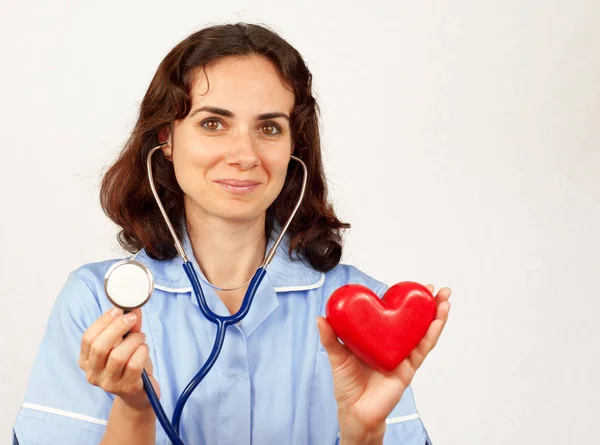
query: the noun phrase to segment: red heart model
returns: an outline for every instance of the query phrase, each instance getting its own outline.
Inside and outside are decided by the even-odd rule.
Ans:
[[[423,338],[435,316],[437,307],[434,297],[425,286],[414,282],[402,282],[390,287],[381,299],[367,287],[356,284],[343,285],[331,295],[326,307],[326,316],[335,333],[353,353],[367,365],[383,373],[390,373],[404,360]]]

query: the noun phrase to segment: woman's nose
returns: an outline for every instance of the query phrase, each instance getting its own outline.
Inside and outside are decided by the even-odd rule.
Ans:
[[[237,165],[244,170],[250,169],[260,164],[260,160],[258,156],[255,144],[257,143],[249,132],[241,132],[233,140],[229,151],[227,155],[226,162],[231,165]]]

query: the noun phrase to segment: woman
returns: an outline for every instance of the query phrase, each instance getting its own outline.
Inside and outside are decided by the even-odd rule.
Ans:
[[[101,201],[105,213],[121,228],[119,242],[152,271],[155,281],[154,295],[145,306],[127,314],[111,305],[103,289],[103,277],[115,260],[86,265],[72,273],[55,302],[14,429],[20,445],[65,444],[163,444],[168,443],[143,390],[140,374],[145,367],[167,413],[172,413],[178,396],[209,355],[216,328],[201,315],[147,181],[146,156],[155,145],[167,142],[155,156],[153,169],[159,194],[191,261],[200,273],[209,306],[222,316],[238,311],[246,288],[222,292],[206,284],[232,289],[251,278],[297,201],[302,177],[300,167],[289,155],[300,157],[308,167],[307,193],[243,322],[228,329],[220,358],[186,404],[181,423],[181,437],[188,444],[377,444],[422,445],[430,442],[418,416],[409,384],[414,374],[439,337],[448,314],[450,289],[442,288],[437,294],[438,311],[424,340],[394,372],[385,376],[365,366],[339,342],[324,316],[326,301],[334,290],[346,283],[361,283],[382,296],[387,287],[353,267],[339,264],[342,250],[340,231],[350,226],[339,221],[327,200],[319,137],[317,107],[311,91],[311,75],[299,53],[276,34],[258,25],[238,24],[205,28],[182,41],[162,61],[141,104],[139,119],[121,155],[102,180]]]

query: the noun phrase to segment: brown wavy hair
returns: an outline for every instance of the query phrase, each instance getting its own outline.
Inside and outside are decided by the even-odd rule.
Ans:
[[[223,57],[257,55],[264,56],[277,67],[283,79],[294,89],[295,103],[291,116],[291,134],[295,154],[307,164],[308,177],[305,197],[287,232],[290,237],[289,257],[295,252],[306,259],[315,270],[328,271],[339,263],[342,251],[341,231],[351,226],[338,220],[327,197],[327,190],[322,161],[318,106],[312,94],[312,76],[300,53],[276,33],[262,26],[244,23],[210,26],[192,34],[172,49],[160,64],[141,103],[137,123],[118,158],[105,174],[101,182],[100,201],[104,213],[121,228],[117,238],[121,246],[132,253],[144,248],[150,257],[160,260],[174,258],[177,254],[171,236],[153,197],[147,178],[146,161],[148,152],[159,143],[159,132],[176,120],[183,119],[190,112],[192,101],[190,93],[195,74],[208,63]],[[153,161],[154,175],[157,191],[178,235],[182,237],[184,216],[183,193],[176,180],[172,164],[160,156]],[[283,225],[291,213],[299,195],[302,178],[301,166],[292,160],[289,164],[284,188],[266,213],[265,235],[269,236],[277,223]]]

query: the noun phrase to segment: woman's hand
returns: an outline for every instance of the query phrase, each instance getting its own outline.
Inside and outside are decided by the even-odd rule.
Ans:
[[[98,318],[85,332],[82,339],[79,365],[86,374],[88,382],[120,397],[126,405],[136,411],[146,411],[151,406],[144,390],[141,376],[142,370],[146,369],[155,390],[160,395],[159,386],[152,375],[153,368],[149,355],[148,347],[145,342],[145,334],[141,333],[142,319],[141,309],[137,309],[124,315],[121,309],[114,307]],[[127,338],[122,337],[129,332]]]
[[[319,317],[317,321],[322,343],[328,354],[333,374],[335,395],[338,406],[338,416],[340,424],[340,443],[381,443],[385,429],[385,420],[400,400],[404,392],[411,382],[415,373],[437,342],[447,321],[450,305],[449,298],[452,291],[448,288],[441,288],[435,298],[437,305],[436,316],[423,339],[404,361],[390,374],[382,374],[366,366],[339,341],[325,317]],[[434,288],[431,284],[426,287],[433,293]]]

